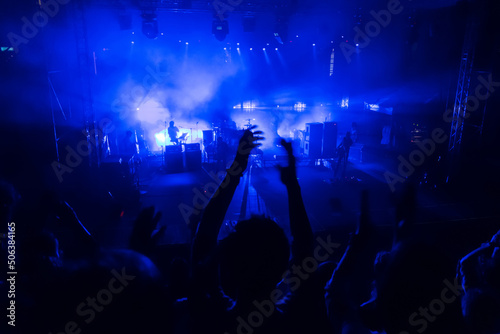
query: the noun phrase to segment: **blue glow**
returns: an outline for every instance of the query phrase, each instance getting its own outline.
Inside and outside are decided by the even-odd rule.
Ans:
[[[271,65],[271,62],[266,50],[264,48],[264,54],[266,62],[268,65]]]
[[[165,39],[149,40],[141,33],[140,14],[133,19],[133,27],[122,31],[112,11],[91,6],[89,10],[89,46],[95,53],[97,71],[95,97],[96,118],[103,118],[106,111],[124,127],[132,127],[137,124],[144,128],[151,147],[156,141],[154,134],[162,130],[161,123],[165,121],[178,120],[185,115],[187,120],[204,120],[210,125],[220,119],[228,119],[234,105],[253,99],[263,108],[268,108],[269,115],[265,122],[280,124],[282,115],[275,116],[270,110],[279,105],[280,112],[292,110],[296,101],[307,103],[307,113],[322,101],[326,107],[339,108],[342,104],[342,95],[329,93],[349,90],[352,100],[348,109],[363,109],[362,101],[377,102],[400,86],[394,83],[401,78],[394,69],[401,65],[399,61],[400,53],[388,51],[381,46],[396,46],[398,35],[389,30],[377,37],[374,43],[362,57],[356,57],[356,47],[361,48],[362,40],[351,42],[346,54],[342,44],[348,38],[350,42],[354,36],[329,35],[326,31],[351,32],[352,26],[331,19],[326,15],[320,19],[306,16],[290,20],[286,36],[281,36],[286,46],[279,47],[273,36],[277,30],[272,30],[276,23],[276,15],[263,15],[255,32],[251,34],[245,33],[239,23],[241,13],[231,13],[231,31],[224,43],[214,39],[211,28],[212,16],[194,12],[183,13],[158,10],[159,32],[163,31]],[[391,97],[390,105],[415,95],[408,89]],[[47,47],[57,53],[61,41],[56,38]],[[372,84],[382,75],[385,81],[379,86]],[[424,73],[414,78],[415,85],[422,81]],[[78,64],[76,59],[68,59],[68,64]],[[66,90],[73,93],[76,87],[71,86]],[[325,30],[318,33],[318,27],[323,25]],[[332,47],[327,49],[329,39]],[[248,45],[256,45],[256,50]],[[320,87],[316,92],[312,87]],[[385,101],[380,109],[385,109]],[[264,54],[257,53],[260,48]]]

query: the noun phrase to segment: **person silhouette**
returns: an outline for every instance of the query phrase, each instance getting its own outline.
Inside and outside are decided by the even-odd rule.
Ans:
[[[338,156],[334,176],[336,178],[341,167],[342,165],[342,177],[345,177],[345,173],[348,160],[349,156],[350,147],[352,146],[353,142],[350,132],[347,132],[340,145],[338,146],[337,151]]]
[[[178,137],[177,136],[179,132],[179,130],[177,126],[176,128],[174,121],[170,121],[168,129],[168,134],[170,138],[171,143],[178,145],[179,143]]]

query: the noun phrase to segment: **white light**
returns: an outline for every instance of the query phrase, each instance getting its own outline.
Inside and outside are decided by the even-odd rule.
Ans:
[[[134,44],[134,41],[131,41],[131,44]]]
[[[267,50],[265,49],[267,48],[263,48],[263,51]]]
[[[252,49],[254,48],[250,48],[250,51],[254,50]]]
[[[187,43],[186,41],[186,45],[189,45],[188,41]]]
[[[316,46],[316,44],[313,44],[313,46]]]
[[[300,37],[298,36],[300,35],[296,35],[296,38]]]
[[[132,32],[132,34],[135,34],[135,32]]]
[[[294,105],[294,110],[299,111],[304,111],[306,107],[306,104],[299,102]]]
[[[163,34],[165,33],[161,33],[161,36],[165,35]]]
[[[359,47],[359,44],[356,44],[356,47]]]
[[[268,46],[271,44],[267,43],[267,47]]]
[[[278,48],[274,49],[277,51],[278,51]]]
[[[181,43],[181,40],[179,40],[179,43]]]
[[[237,43],[238,47],[240,44],[241,43]]]
[[[237,51],[240,51],[240,48],[237,48]]]
[[[243,109],[251,109],[255,108],[255,103],[252,101],[246,101],[248,102],[243,102],[243,106],[242,104]]]
[[[227,50],[227,48],[224,48],[224,50]]]
[[[141,110],[139,109],[141,108],[136,108],[137,111]]]

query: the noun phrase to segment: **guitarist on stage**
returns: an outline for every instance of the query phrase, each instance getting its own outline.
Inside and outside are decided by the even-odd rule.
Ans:
[[[175,143],[177,146],[179,143],[179,141],[177,135],[179,133],[179,129],[174,125],[174,121],[170,121],[168,130],[168,134],[170,138],[171,143]]]

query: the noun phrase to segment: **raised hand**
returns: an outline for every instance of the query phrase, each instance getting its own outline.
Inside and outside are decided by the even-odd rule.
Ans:
[[[293,185],[297,183],[296,164],[296,160],[293,154],[292,143],[285,140],[281,139],[281,144],[288,154],[288,166],[286,167],[279,165],[277,167],[280,172],[281,181],[286,187]]]
[[[144,254],[151,252],[156,245],[160,237],[164,234],[166,227],[162,226],[156,233],[153,233],[157,226],[161,218],[161,212],[155,213],[155,208],[152,206],[141,211],[135,221],[130,239],[130,248]]]
[[[239,142],[238,148],[235,160],[239,165],[242,169],[242,171],[246,170],[248,163],[248,159],[250,154],[252,150],[262,145],[261,143],[258,143],[258,141],[266,139],[260,135],[264,133],[261,131],[252,131],[258,127],[255,125],[245,130]]]

